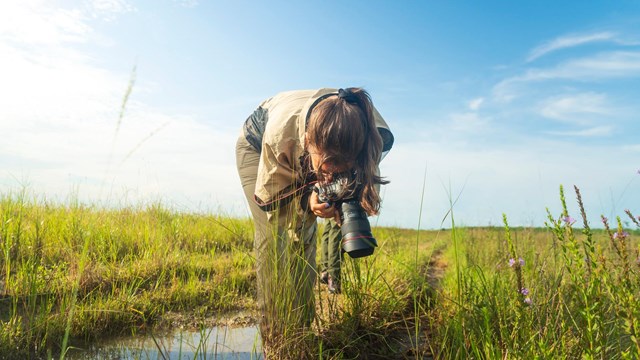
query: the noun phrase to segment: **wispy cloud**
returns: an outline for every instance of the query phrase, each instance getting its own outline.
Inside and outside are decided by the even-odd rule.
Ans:
[[[633,152],[637,152],[640,153],[640,144],[632,144],[624,146],[623,145],[623,149],[629,151]]]
[[[551,135],[559,136],[578,137],[600,137],[607,136],[611,135],[612,131],[613,130],[611,126],[596,126],[598,127],[593,127],[585,129],[578,130],[572,131],[548,131],[547,133]]]
[[[574,47],[585,44],[594,42],[611,41],[616,41],[616,33],[610,32],[598,32],[598,33],[578,35],[568,35],[556,38],[537,47],[530,51],[526,61],[530,62],[536,59],[554,51],[567,48]]]
[[[477,131],[485,127],[488,122],[488,120],[479,116],[476,112],[467,112],[463,113],[454,113],[449,115],[450,125],[452,130],[464,132]]]
[[[484,98],[482,97],[478,97],[480,98],[471,99],[473,100],[469,101],[468,106],[470,110],[477,111],[483,103],[484,102]]]
[[[107,70],[81,50],[85,43],[92,43],[96,31],[95,22],[105,19],[94,17],[92,11],[114,14],[133,10],[123,1],[104,1],[85,3],[80,7],[63,9],[51,6],[47,1],[2,2],[0,6],[0,97],[0,133],[9,135],[0,144],[0,192],[24,177],[32,190],[52,196],[68,193],[71,186],[76,185],[92,199],[109,197],[111,187],[114,194],[126,194],[128,201],[144,200],[155,197],[183,202],[187,199],[197,199],[205,204],[232,203],[238,198],[236,179],[232,176],[219,176],[219,174],[234,174],[233,146],[237,128],[230,134],[202,123],[192,117],[168,112],[143,103],[135,95],[148,87],[143,80],[137,82],[127,105],[127,111],[118,135],[114,135],[119,111],[129,74]],[[213,187],[220,198],[211,200]],[[208,154],[221,154],[213,160]]]
[[[0,2],[0,40],[15,44],[54,45],[71,42],[78,43],[84,42],[92,29],[86,23],[84,13],[78,9],[68,9],[52,8],[46,5],[45,1],[30,0],[17,2],[7,1]]]
[[[199,4],[199,0],[173,0],[180,5],[188,8],[192,8],[198,6]]]
[[[106,21],[113,21],[123,14],[138,11],[131,3],[126,0],[91,0],[87,2],[88,12],[91,17],[100,19]]]
[[[523,74],[511,77],[503,80],[494,86],[493,93],[497,100],[508,101],[517,96],[516,85],[525,83],[558,80],[584,81],[636,77],[640,76],[640,52],[636,51],[609,51],[590,56],[577,59],[573,59],[565,61],[553,67],[541,69],[532,69],[526,70]]]
[[[613,114],[614,110],[607,105],[607,96],[604,94],[589,92],[585,93],[565,95],[544,100],[539,107],[539,113],[546,118],[577,124],[584,125],[589,124],[594,116],[605,116]]]
[[[614,51],[612,52],[605,52],[592,56],[579,59],[569,60],[560,64],[554,68],[528,71],[525,75],[518,78],[514,78],[513,81],[530,81],[560,79],[585,80],[589,80],[607,78],[615,78],[631,76],[635,77],[640,75],[640,52],[636,51]]]

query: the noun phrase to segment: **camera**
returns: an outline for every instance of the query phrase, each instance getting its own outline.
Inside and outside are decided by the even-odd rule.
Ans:
[[[333,204],[339,212],[341,221],[342,250],[347,253],[350,257],[355,258],[365,257],[373,254],[375,247],[377,247],[377,241],[373,236],[367,214],[362,208],[360,204],[359,197],[360,192],[358,186],[354,186],[355,181],[349,181],[349,178],[345,176],[338,176],[330,183],[314,187],[318,193],[318,197],[321,202]]]

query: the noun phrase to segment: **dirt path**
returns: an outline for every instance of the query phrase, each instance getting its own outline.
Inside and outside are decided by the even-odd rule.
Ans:
[[[448,266],[447,262],[443,260],[444,246],[436,249],[432,255],[430,260],[427,265],[426,276],[428,284],[434,289],[436,290],[440,288],[440,283]]]

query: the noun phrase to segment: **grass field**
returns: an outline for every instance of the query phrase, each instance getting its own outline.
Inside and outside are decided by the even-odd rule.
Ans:
[[[638,358],[640,354],[640,285],[638,252],[639,218],[630,212],[616,219],[604,219],[600,231],[583,222],[581,214],[567,214],[564,193],[561,189],[562,214],[550,214],[547,223],[538,228],[510,228],[506,214],[503,227],[459,228],[453,220],[450,229],[425,231],[391,228],[373,229],[380,246],[371,258],[345,260],[343,295],[328,296],[324,287],[317,286],[317,317],[311,332],[286,338],[291,349],[302,349],[307,358],[441,358],[445,359],[550,358]],[[249,220],[209,214],[179,213],[157,204],[119,209],[103,209],[71,200],[67,204],[49,203],[23,191],[0,195],[0,358],[57,358],[76,341],[147,331],[171,325],[197,326],[223,313],[256,310],[254,261],[252,253],[252,226]],[[576,200],[583,211],[580,198],[576,188]],[[289,357],[299,359],[300,352]]]

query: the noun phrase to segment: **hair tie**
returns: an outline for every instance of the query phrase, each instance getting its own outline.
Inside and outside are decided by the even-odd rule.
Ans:
[[[366,134],[369,130],[369,125],[366,116],[366,109],[364,104],[360,104],[358,96],[352,92],[349,88],[345,90],[341,88],[338,91],[338,97],[345,100],[349,104],[355,105],[361,109],[365,113],[365,117],[362,122],[363,128]]]
[[[341,88],[338,91],[338,98],[343,99],[347,102],[351,104],[357,104],[358,100],[357,96],[352,92],[349,89],[345,90]]]

